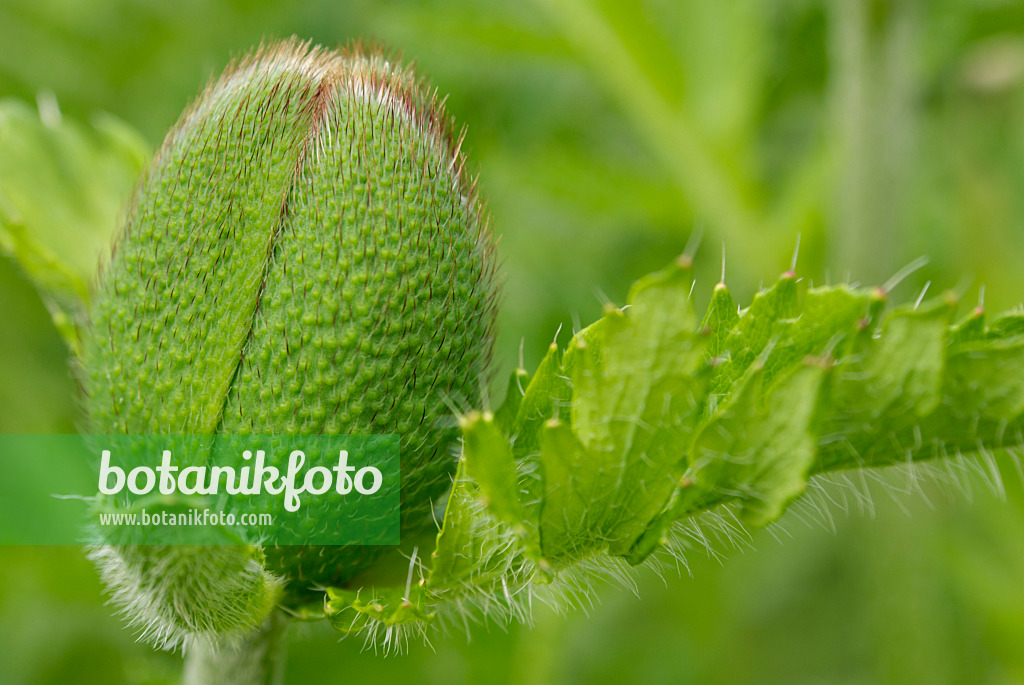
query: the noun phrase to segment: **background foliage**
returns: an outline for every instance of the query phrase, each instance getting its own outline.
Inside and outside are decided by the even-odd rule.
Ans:
[[[104,111],[138,128],[153,148],[203,82],[260,38],[297,34],[329,45],[367,37],[398,47],[446,95],[452,115],[469,127],[465,144],[489,200],[506,277],[496,378],[507,378],[522,342],[528,368],[535,365],[556,329],[596,320],[606,299],[622,305],[629,284],[682,250],[695,231],[703,232],[697,298],[704,302],[719,277],[721,243],[727,241],[726,281],[741,302],[788,267],[797,234],[802,235],[798,273],[813,280],[882,282],[921,253],[931,262],[900,286],[899,299],[910,299],[929,280],[975,301],[982,284],[989,312],[1015,307],[1024,293],[1024,106],[1024,6],[1007,0],[879,0],[684,2],[677,0],[480,0],[315,2],[0,0],[0,95],[35,102],[40,93],[54,93],[64,114],[88,122]],[[848,492],[847,513],[833,503],[833,518],[794,510],[775,528],[749,541],[758,552],[690,560],[693,579],[644,573],[635,596],[621,588],[599,588],[596,608],[561,618],[540,610],[534,629],[482,627],[386,661],[361,652],[358,640],[342,642],[325,625],[304,627],[291,649],[290,676],[296,683],[368,678],[438,682],[1024,682],[1024,495],[1012,466],[1006,467],[1007,503],[973,474],[908,493],[904,474],[888,474],[886,486],[868,485],[873,505]],[[145,683],[173,677],[178,659],[137,644],[103,605],[98,581],[79,549],[0,548],[0,683]],[[37,296],[10,260],[0,264],[0,432],[60,432],[74,429],[77,406],[65,350]]]

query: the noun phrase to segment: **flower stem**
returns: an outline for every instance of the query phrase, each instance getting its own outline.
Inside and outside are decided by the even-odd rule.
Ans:
[[[286,638],[288,619],[281,611],[274,611],[253,635],[237,643],[226,645],[212,645],[205,643],[196,643],[187,650],[185,660],[184,685],[282,685],[284,681],[284,669],[286,657]]]

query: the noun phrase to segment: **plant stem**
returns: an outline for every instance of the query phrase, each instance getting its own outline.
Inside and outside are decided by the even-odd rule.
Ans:
[[[184,685],[281,685],[284,681],[284,669],[286,657],[286,636],[288,619],[281,611],[274,611],[257,632],[248,638],[235,644],[223,645],[210,645],[202,642],[192,645],[186,652],[184,675]]]

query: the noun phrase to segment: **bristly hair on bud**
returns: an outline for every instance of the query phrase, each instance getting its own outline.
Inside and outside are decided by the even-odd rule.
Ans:
[[[102,545],[90,549],[89,555],[112,594],[111,601],[143,639],[163,649],[188,648],[201,645],[230,647],[249,636],[270,613],[281,596],[281,581],[264,570],[262,552],[256,547],[218,546],[214,547],[166,546],[133,547]]]
[[[91,433],[289,434],[393,433],[401,436],[402,535],[433,526],[430,511],[451,484],[458,433],[450,406],[480,406],[481,379],[489,374],[497,292],[492,238],[486,213],[467,170],[461,141],[435,92],[386,52],[357,45],[335,52],[293,39],[264,45],[236,61],[208,85],[167,136],[137,190],[96,287],[79,365]],[[343,583],[379,559],[379,547],[267,547],[265,568],[286,584],[285,603],[304,597],[316,586]],[[141,551],[110,548],[93,556],[102,561],[117,597],[132,594],[116,584],[138,576],[136,566],[148,564]],[[309,527],[333,525],[330,510],[310,511]],[[201,594],[214,591],[195,577],[189,586]],[[176,597],[175,612],[188,604],[186,597]],[[139,602],[122,602],[130,613]],[[245,617],[254,626],[265,617]]]

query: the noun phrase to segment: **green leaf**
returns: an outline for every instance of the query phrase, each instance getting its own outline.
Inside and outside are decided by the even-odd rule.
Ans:
[[[1006,314],[987,325],[980,310],[953,325],[954,303],[950,297],[885,311],[885,291],[843,286],[805,289],[788,273],[741,311],[724,285],[716,288],[700,326],[689,302],[690,279],[681,262],[637,282],[624,309],[609,308],[601,320],[575,334],[562,355],[554,344],[520,397],[512,397],[503,418],[471,411],[463,420],[464,453],[419,605],[423,611],[440,611],[442,606],[505,607],[504,616],[520,616],[525,609],[516,598],[540,583],[571,592],[592,573],[616,568],[615,556],[638,565],[674,536],[677,523],[728,506],[738,512],[741,526],[762,526],[778,518],[816,474],[826,470],[879,467],[1005,447],[1024,448],[1024,316]]]
[[[538,446],[537,436],[541,424],[556,412],[556,408],[567,405],[571,396],[571,388],[567,379],[562,374],[562,356],[557,344],[553,342],[539,365],[530,382],[521,401],[511,434],[516,436],[515,449],[517,456],[523,457],[536,450]]]
[[[947,349],[946,338],[953,312],[953,302],[942,300],[924,304],[917,308],[899,308],[888,313],[878,337],[860,336],[846,358],[840,360],[826,396],[822,400],[822,416],[819,428],[819,470],[885,465],[913,459],[923,445],[919,437],[904,438],[899,436],[921,432],[929,423],[922,420],[937,409],[941,401]]]
[[[949,408],[960,408],[960,412],[969,415],[964,418],[990,421],[1009,422],[1015,419],[1019,420],[1024,410],[1024,335],[1017,335],[1008,338],[965,343],[950,348],[943,388],[943,397],[956,398],[956,403],[942,403]]]
[[[466,463],[464,459],[459,465],[445,512],[444,522],[432,554],[430,572],[426,579],[425,588],[431,601],[447,601],[488,591],[507,590],[509,585],[517,585],[526,562],[520,537],[496,523],[495,519],[484,512],[478,486],[464,474]]]
[[[738,307],[727,286],[723,283],[718,283],[714,290],[702,326],[708,333],[707,353],[710,359],[717,361],[720,354],[724,353],[726,341],[739,319]]]
[[[571,359],[573,384],[571,430],[562,423],[548,423],[543,431],[542,456],[545,492],[541,521],[542,554],[553,565],[579,559],[595,550],[606,549],[612,554],[624,556],[669,499],[684,463],[685,451],[699,414],[698,407],[704,392],[704,378],[696,373],[704,360],[705,338],[696,331],[696,318],[688,299],[692,282],[687,271],[678,264],[639,281],[631,291],[627,311],[610,310],[599,323],[576,336]]]
[[[474,551],[477,546],[475,538],[478,508],[473,506],[473,501],[479,499],[476,485],[465,476],[466,461],[462,459],[459,464],[445,510],[443,526],[438,535],[433,557],[432,568],[428,583],[436,587],[453,585],[469,577],[478,566],[478,558]]]
[[[567,413],[572,391],[569,379],[564,374],[562,368],[562,355],[557,344],[553,342],[533,375],[521,401],[516,419],[508,433],[512,440],[512,448],[517,467],[523,475],[520,485],[522,490],[520,498],[523,507],[525,523],[530,530],[531,549],[539,556],[539,533],[538,528],[544,486],[542,480],[540,457],[540,432],[544,421],[553,416]]]
[[[0,105],[0,252],[15,259],[38,289],[64,339],[74,351],[78,351],[76,324],[88,305],[90,287],[123,214],[125,204],[148,157],[147,145],[130,127],[107,115],[97,115],[89,126],[61,117],[54,101],[41,100],[45,118],[18,100],[1,100]]]
[[[551,419],[544,425],[541,435],[541,451],[544,468],[544,496],[540,522],[541,551],[546,565],[551,566],[564,560],[579,560],[590,550],[603,544],[599,519],[594,514],[593,488],[591,481],[599,479],[598,471],[587,469],[584,452],[569,426],[558,419]]]
[[[764,364],[766,379],[769,384],[777,377],[803,363],[809,356],[822,357],[836,357],[844,354],[858,333],[871,327],[877,320],[878,295],[875,291],[859,290],[839,286],[809,289],[804,295],[802,309],[798,318],[788,320],[785,327]]]
[[[676,519],[726,499],[739,499],[744,521],[756,526],[764,525],[776,519],[792,499],[803,492],[815,454],[815,440],[809,429],[824,368],[817,364],[804,364],[788,374],[771,387],[767,387],[767,375],[760,369],[754,372],[717,416],[700,431],[692,446],[684,500],[688,505],[677,508]]]
[[[735,383],[742,377],[767,347],[776,345],[780,338],[788,333],[789,327],[798,314],[798,298],[796,278],[786,274],[770,288],[755,295],[753,303],[736,321],[726,336],[719,335],[718,347],[711,352],[717,361],[713,371],[710,389],[711,396],[727,396]],[[713,300],[712,307],[720,304]]]
[[[417,587],[410,588],[407,593],[403,588],[385,587],[354,590],[328,588],[325,613],[330,624],[337,630],[345,634],[358,633],[376,624],[388,628],[400,625],[417,625],[430,622],[435,615],[423,609],[419,604],[423,595]]]
[[[521,534],[526,532],[523,526],[523,512],[520,505],[517,469],[507,437],[500,429],[493,414],[487,413],[483,414],[474,411],[463,417],[460,422],[463,436],[463,457],[466,473],[477,483],[485,507],[495,516]]]
[[[988,328],[986,337],[991,338],[1002,338],[1011,336],[1024,334],[1024,315],[1020,314],[1004,314],[993,319]]]
[[[500,407],[494,412],[495,421],[503,433],[508,434],[513,427],[524,397],[525,389],[529,384],[529,373],[524,369],[518,368],[510,375],[505,398]]]

